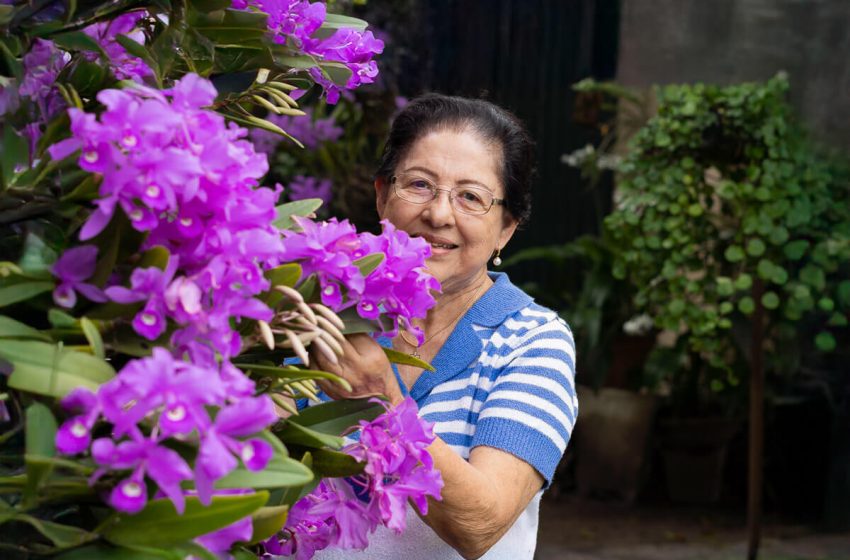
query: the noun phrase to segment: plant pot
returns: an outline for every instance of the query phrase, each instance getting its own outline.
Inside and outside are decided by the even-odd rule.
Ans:
[[[742,424],[739,420],[726,418],[681,418],[679,419],[665,419],[659,423],[659,434],[664,462],[668,494],[672,502],[682,503],[701,504],[715,503],[719,500],[723,486],[723,476],[728,445]]]
[[[651,334],[641,335],[628,335],[621,332],[612,343],[612,354],[611,361],[605,381],[603,386],[608,387],[624,389],[634,385],[630,376],[633,372],[641,370],[649,354],[655,345],[657,333],[653,331]]]
[[[615,388],[604,388],[597,392],[583,386],[578,386],[578,395],[581,411],[574,435],[576,455],[576,484],[580,496],[603,495],[613,495],[630,504],[636,499],[644,480],[648,443],[655,411],[656,399],[654,395],[643,395]]]

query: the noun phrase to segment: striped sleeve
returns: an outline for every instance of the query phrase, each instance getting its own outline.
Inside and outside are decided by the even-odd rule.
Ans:
[[[575,348],[570,328],[553,312],[545,310],[532,321],[522,315],[509,319],[504,326],[510,327],[505,334],[497,333],[491,340],[496,348],[490,358],[490,365],[499,371],[479,415],[477,428],[471,447],[483,445],[504,450],[532,465],[544,478],[548,487],[569,440],[578,410],[574,381]],[[534,313],[527,308],[525,314]]]

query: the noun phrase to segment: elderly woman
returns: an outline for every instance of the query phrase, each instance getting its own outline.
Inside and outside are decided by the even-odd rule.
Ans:
[[[379,529],[364,552],[321,551],[316,558],[446,559],[471,558],[531,560],[535,549],[540,499],[565,449],[578,412],[574,386],[574,345],[569,327],[552,311],[536,304],[502,273],[487,272],[489,259],[499,265],[499,255],[530,211],[529,181],[533,166],[532,142],[521,124],[510,113],[486,101],[430,94],[414,100],[395,118],[375,181],[378,214],[412,235],[427,239],[433,251],[427,266],[443,286],[435,306],[420,324],[426,337],[419,347],[410,335],[402,333],[391,341],[393,348],[431,362],[435,373],[408,366],[392,367],[376,342],[364,335],[351,336],[338,366],[315,354],[319,366],[347,378],[354,391],[342,394],[337,386],[322,386],[332,398],[384,394],[395,404],[409,394],[418,404],[421,417],[433,423],[437,438],[429,450],[443,477],[442,501],[430,503],[427,516],[410,515],[408,530],[402,535]]]

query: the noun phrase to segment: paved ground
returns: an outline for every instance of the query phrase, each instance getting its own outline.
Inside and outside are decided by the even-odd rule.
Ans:
[[[745,520],[742,513],[728,510],[641,506],[627,508],[617,504],[579,500],[568,496],[557,499],[544,499],[541,509],[540,535],[536,560],[746,560]],[[850,534],[818,533],[811,528],[767,518],[764,525],[759,560],[850,560]]]

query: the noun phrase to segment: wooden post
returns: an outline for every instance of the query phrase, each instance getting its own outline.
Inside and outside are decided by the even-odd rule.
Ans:
[[[762,279],[755,279],[752,291],[755,307],[751,324],[751,357],[748,459],[748,509],[747,514],[748,536],[747,560],[757,560],[761,533],[763,485],[764,414],[764,369],[763,362],[764,308],[761,302],[763,291]]]

